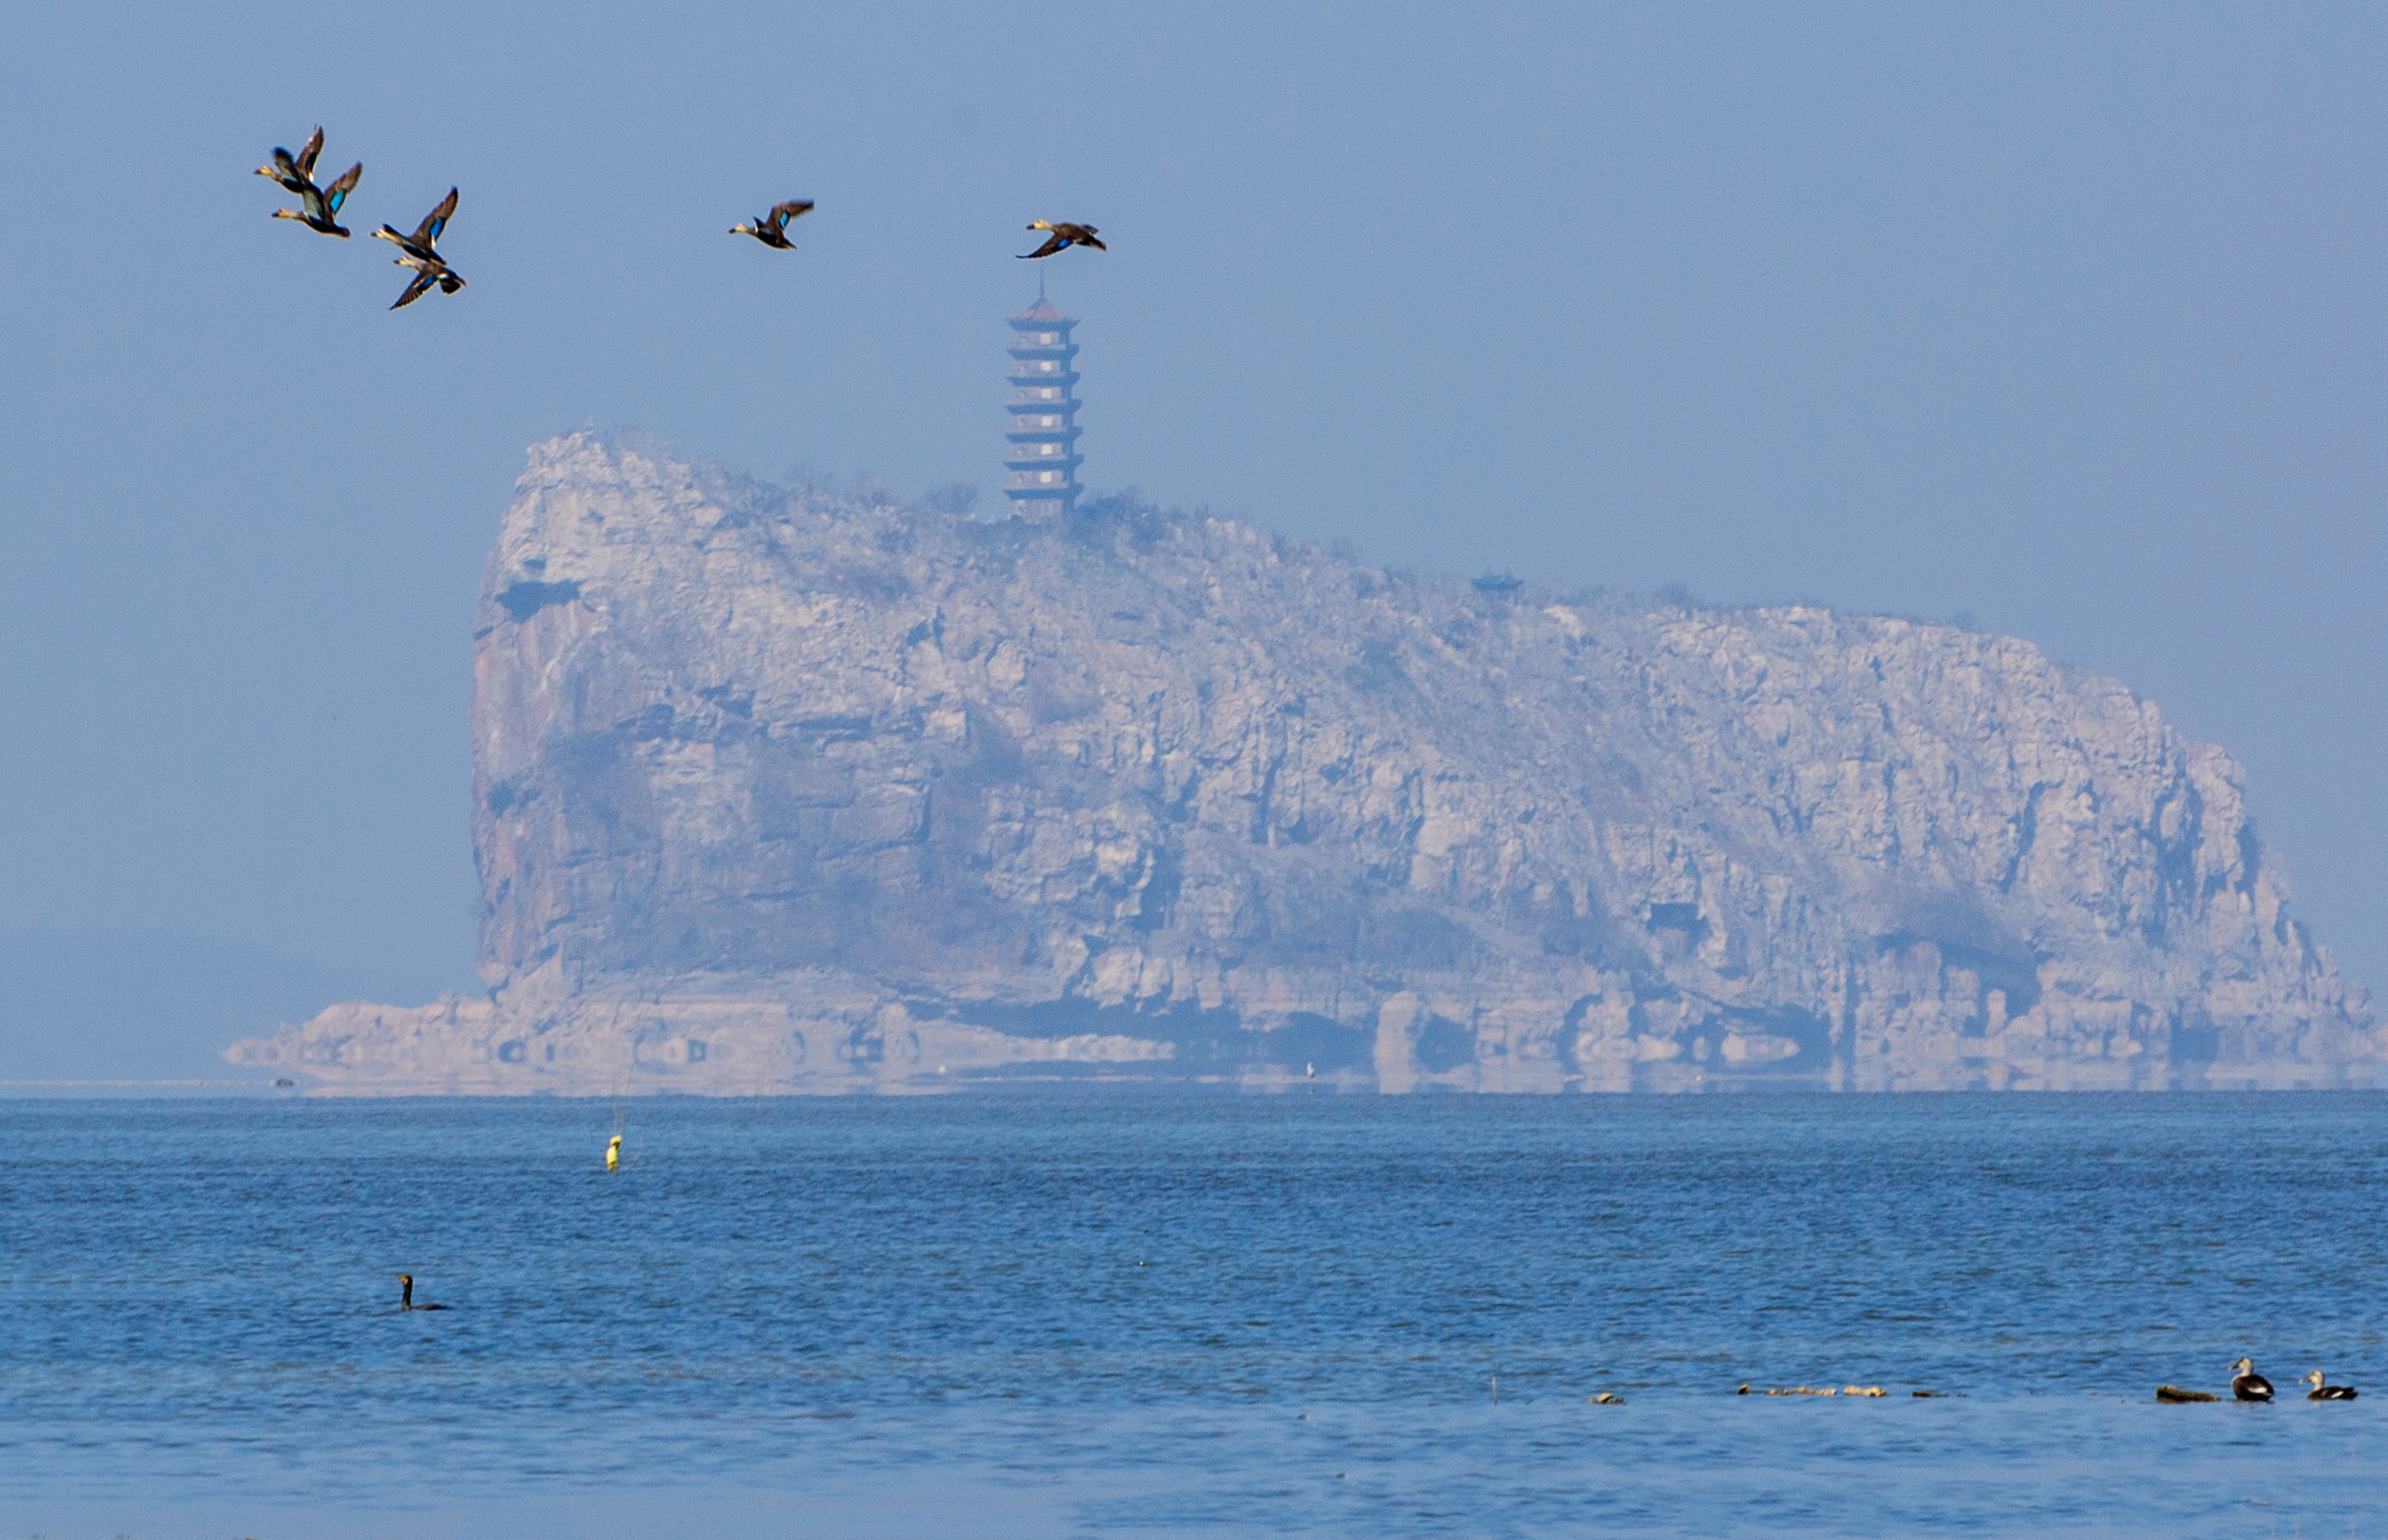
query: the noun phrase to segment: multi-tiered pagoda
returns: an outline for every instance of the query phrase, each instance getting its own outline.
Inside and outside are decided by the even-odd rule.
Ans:
[[[1009,380],[1014,390],[1008,406],[1013,419],[1006,434],[1010,445],[1005,463],[1010,474],[1004,490],[1015,513],[1024,517],[1048,516],[1073,511],[1080,490],[1076,473],[1082,460],[1075,448],[1080,430],[1073,419],[1079,404],[1073,389],[1079,377],[1072,365],[1078,348],[1069,337],[1075,322],[1041,297],[1036,304],[1008,322],[1016,337],[1009,351],[1013,363]]]

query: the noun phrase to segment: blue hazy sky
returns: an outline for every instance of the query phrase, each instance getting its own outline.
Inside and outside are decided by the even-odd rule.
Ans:
[[[18,6],[0,18],[0,1075],[164,1072],[241,1030],[360,991],[409,1002],[471,983],[476,899],[468,839],[469,625],[479,566],[528,443],[583,425],[636,425],[689,454],[775,478],[796,465],[873,476],[901,493],[998,478],[1003,320],[1035,295],[1029,219],[1096,223],[1112,248],[1040,264],[1080,326],[1088,481],[1233,514],[1395,564],[1646,590],[1677,579],[1706,598],[1974,617],[2126,681],[2248,766],[2256,812],[2318,932],[2356,975],[2388,985],[2388,827],[2378,789],[2388,688],[2383,423],[2388,421],[2388,11],[2364,6],[838,6],[563,7]],[[345,244],[267,218],[280,195],[249,169],[323,122],[325,172],[365,160]],[[388,314],[403,276],[366,230],[414,222],[454,183],[463,203],[444,242],[471,288]],[[789,257],[724,232],[786,196],[818,198]]]

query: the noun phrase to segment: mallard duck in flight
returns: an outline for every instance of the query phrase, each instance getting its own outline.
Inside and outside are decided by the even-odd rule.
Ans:
[[[443,294],[452,294],[466,286],[465,281],[442,263],[437,261],[423,263],[413,258],[398,259],[398,264],[415,268],[415,274],[389,309],[393,310],[406,306],[428,291],[435,282]]]
[[[336,222],[339,210],[361,178],[362,162],[353,165],[328,187],[318,188],[304,173],[298,178],[301,185],[292,188],[302,201],[299,210],[274,210],[272,217],[294,220],[321,234],[347,238],[351,233]],[[277,174],[278,167],[260,169],[269,174]],[[311,141],[307,154],[318,147]],[[290,164],[295,172],[298,163],[294,159]],[[284,153],[277,149],[277,159]]]
[[[312,184],[312,172],[324,143],[324,132],[320,125],[314,128],[311,135],[296,157],[284,147],[276,146],[269,163],[257,169],[255,174],[271,178],[291,194],[302,196]]]
[[[436,284],[444,294],[453,294],[466,285],[438,252],[435,246],[458,204],[458,190],[452,186],[446,197],[424,219],[412,235],[403,235],[386,223],[374,234],[375,237],[385,239],[399,247],[401,254],[395,263],[414,270],[414,275],[390,309],[401,308],[420,298]]]
[[[794,199],[778,203],[766,214],[750,223],[743,222],[732,226],[728,233],[750,235],[767,246],[778,249],[790,250],[795,248],[785,234],[789,222],[816,207],[812,199]]]
[[[442,263],[436,250],[436,243],[454,212],[458,200],[458,190],[452,186],[448,195],[419,224],[412,235],[402,235],[386,223],[374,234],[375,238],[382,238],[399,246],[406,254],[421,262]]]
[[[1042,230],[1049,233],[1047,240],[1036,251],[1020,255],[1020,261],[1045,258],[1073,246],[1087,246],[1099,250],[1107,250],[1105,244],[1097,238],[1097,227],[1069,223],[1053,223],[1040,220],[1026,226],[1030,231]]]

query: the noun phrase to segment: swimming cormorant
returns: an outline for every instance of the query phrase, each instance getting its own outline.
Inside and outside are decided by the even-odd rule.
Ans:
[[[2313,1401],[2350,1401],[2357,1398],[2357,1390],[2353,1386],[2327,1384],[2323,1371],[2316,1370],[2305,1377],[2305,1381],[2315,1387],[2307,1393],[2306,1399]]]
[[[418,1305],[412,1301],[413,1280],[410,1274],[400,1273],[397,1277],[401,1285],[400,1311],[427,1311],[445,1310],[451,1307],[443,1304],[434,1303]]]
[[[337,216],[341,207],[361,178],[362,165],[359,161],[328,187],[318,188],[310,179],[296,190],[302,202],[298,210],[275,210],[271,217],[294,220],[321,234],[347,238],[351,232],[337,224]]]
[[[1099,250],[1107,250],[1107,246],[1097,237],[1097,227],[1069,223],[1055,223],[1039,220],[1025,226],[1029,230],[1043,230],[1049,233],[1047,240],[1037,250],[1021,255],[1019,260],[1031,260],[1048,257],[1073,246],[1087,246]]]
[[[2234,1364],[2234,1376],[2230,1383],[2233,1396],[2236,1401],[2268,1403],[2274,1398],[2274,1388],[2268,1381],[2255,1372],[2252,1358],[2242,1357]]]
[[[815,205],[810,199],[792,199],[775,205],[768,213],[749,223],[743,222],[732,226],[728,233],[750,235],[764,244],[776,249],[792,250],[795,248],[786,235],[786,228],[791,220],[810,210]]]

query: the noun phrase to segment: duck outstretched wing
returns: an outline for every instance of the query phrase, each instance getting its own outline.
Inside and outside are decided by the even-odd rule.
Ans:
[[[424,269],[414,273],[400,295],[389,309],[394,310],[407,306],[426,293],[437,280],[437,270]]]
[[[449,220],[452,217],[458,202],[458,190],[452,186],[448,195],[419,224],[412,238],[412,245],[427,252],[434,248]]]
[[[324,144],[324,131],[319,124],[313,130],[295,159],[295,169],[299,175],[311,180],[313,171]],[[276,154],[278,160],[284,153],[277,149]]]
[[[790,220],[807,213],[815,207],[814,201],[807,199],[795,199],[781,202],[773,207],[767,217],[768,222],[783,234]]]
[[[362,162],[352,166],[329,186],[322,189],[321,197],[326,218],[337,214],[349,194],[360,182],[362,171]]]
[[[1032,253],[1019,254],[1019,260],[1031,260],[1048,257],[1065,248],[1073,242],[1057,230],[1049,234],[1042,246]]]

